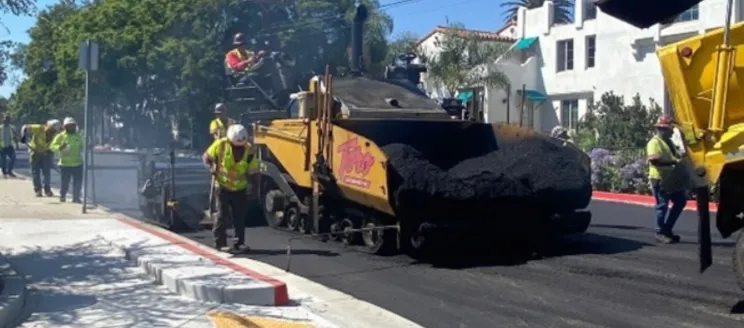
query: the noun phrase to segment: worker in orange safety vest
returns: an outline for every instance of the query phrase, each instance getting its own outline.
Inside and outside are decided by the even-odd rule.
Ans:
[[[233,38],[233,49],[226,53],[225,58],[225,66],[230,75],[239,79],[238,84],[239,85],[245,84],[247,81],[246,74],[251,72],[262,64],[262,59],[266,56],[266,51],[260,51],[256,53],[248,49],[245,41],[245,37],[243,33],[236,33]]]
[[[245,222],[248,211],[248,191],[251,186],[248,175],[257,172],[258,162],[254,155],[253,147],[248,141],[248,132],[242,124],[233,124],[228,128],[226,137],[215,140],[203,155],[203,162],[209,167],[217,186],[216,191],[217,215],[213,227],[213,233],[216,248],[221,251],[236,252],[246,252],[251,249],[245,245]],[[234,245],[228,248],[226,229],[227,216],[232,214],[233,224],[237,241]]]

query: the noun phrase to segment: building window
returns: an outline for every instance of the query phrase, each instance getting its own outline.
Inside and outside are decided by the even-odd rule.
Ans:
[[[577,125],[579,117],[578,104],[578,99],[570,99],[566,100],[562,100],[560,109],[561,113],[561,125],[566,128],[571,129],[575,129]]]
[[[587,36],[586,39],[586,67],[589,68],[595,67],[595,63],[596,43],[596,36]]]
[[[574,48],[573,39],[567,40],[562,40],[557,42],[557,71],[559,72],[573,69],[573,60],[574,62],[573,53],[573,46]]]
[[[591,20],[596,19],[597,13],[597,7],[590,1],[585,1],[584,4],[585,4],[584,11],[584,20]]]
[[[698,20],[699,18],[699,5],[695,5],[695,6],[685,11],[678,16],[675,20],[675,22],[682,22]]]

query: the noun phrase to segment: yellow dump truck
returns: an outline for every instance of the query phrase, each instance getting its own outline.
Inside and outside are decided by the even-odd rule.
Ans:
[[[657,52],[672,104],[675,118],[685,137],[685,143],[695,170],[690,170],[692,184],[695,189],[698,203],[700,251],[700,268],[702,272],[712,264],[711,238],[709,212],[709,190],[714,188],[719,200],[716,218],[716,226],[722,237],[727,238],[744,227],[744,118],[744,103],[742,79],[744,72],[744,57],[741,46],[744,42],[744,23],[731,24],[732,0],[728,0],[725,15],[721,17],[722,27],[659,48]],[[602,11],[640,28],[645,28],[654,24],[671,22],[682,12],[701,2],[701,0],[601,0],[596,2]],[[744,288],[744,234],[740,234],[734,252],[734,267],[740,287]]]

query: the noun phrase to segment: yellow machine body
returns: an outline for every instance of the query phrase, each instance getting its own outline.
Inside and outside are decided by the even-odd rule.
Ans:
[[[744,88],[744,81],[740,81],[744,73],[744,52],[737,46],[719,50],[723,41],[723,28],[715,30],[660,48],[658,54],[668,91],[679,126],[685,136],[693,163],[699,167],[705,167],[705,179],[711,184],[716,184],[722,171],[726,165],[744,160],[744,97],[740,96]],[[744,44],[744,22],[731,26],[731,44],[739,45]]]
[[[360,135],[333,124],[332,129],[332,151],[329,157],[337,183],[345,198],[356,203],[364,205],[390,215],[394,215],[393,211],[388,200],[387,173],[387,158],[378,146],[372,141]],[[311,189],[312,179],[312,168],[315,163],[315,150],[319,147],[318,129],[319,121],[307,119],[286,119],[273,121],[267,126],[258,126],[256,130],[255,143],[261,145],[265,145],[282,165],[298,186]]]

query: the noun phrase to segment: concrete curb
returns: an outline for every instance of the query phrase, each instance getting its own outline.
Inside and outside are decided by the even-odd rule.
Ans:
[[[611,202],[652,207],[656,205],[655,200],[653,196],[633,194],[627,194],[597,191],[593,191],[592,200],[595,200]],[[697,206],[696,201],[688,201],[685,207],[685,210],[692,211],[697,211]],[[709,209],[712,213],[718,211],[718,204],[710,202]]]
[[[9,328],[14,326],[20,318],[25,304],[27,291],[25,281],[22,276],[17,273],[4,258],[1,254],[0,256],[0,280],[2,280],[2,292],[0,292],[0,328]]]
[[[119,217],[119,221],[137,230],[164,240],[167,244],[150,242],[149,245],[143,246],[141,241],[136,241],[132,238],[113,238],[105,233],[100,235],[106,242],[123,251],[127,259],[134,262],[172,292],[200,301],[268,306],[279,306],[289,304],[289,298],[286,284],[276,279],[265,276],[220,257],[211,250],[195,245],[181,237],[163,229],[128,218]]]

